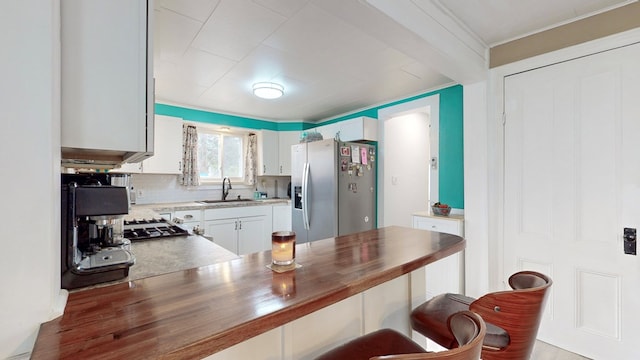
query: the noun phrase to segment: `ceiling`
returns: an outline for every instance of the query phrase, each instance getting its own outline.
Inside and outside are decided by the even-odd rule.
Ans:
[[[434,23],[443,28],[457,28],[450,33],[458,39],[468,38],[476,44],[475,53],[486,64],[486,49],[494,45],[631,2],[627,0],[411,0],[276,0],[156,0],[154,23],[154,75],[156,79],[156,101],[164,103],[253,118],[276,121],[318,121],[360,109],[401,99],[462,81],[449,68],[460,64],[449,64],[439,54],[447,51],[447,43],[443,42],[436,48],[416,27]],[[285,95],[279,99],[267,100],[256,98],[251,91],[252,83],[271,80],[284,85]],[[412,13],[390,15],[388,8],[408,6]],[[423,21],[414,21],[414,16],[424,16]]]

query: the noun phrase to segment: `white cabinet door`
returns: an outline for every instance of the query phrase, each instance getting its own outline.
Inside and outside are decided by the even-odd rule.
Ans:
[[[182,170],[182,128],[183,122],[181,118],[159,115],[155,115],[155,138],[154,142],[155,146],[154,155],[148,159],[144,160],[142,168],[144,173],[165,174],[180,174]]]
[[[233,218],[234,219],[229,219],[211,220],[205,221],[205,235],[213,238],[213,242],[238,255],[238,240],[237,219]]]
[[[267,229],[266,218],[265,216],[256,216],[254,217],[244,217],[238,219],[238,250],[237,254],[240,255],[263,251],[270,249],[270,238],[271,232]]]
[[[299,143],[299,131],[282,131],[278,133],[279,141],[279,175],[291,175],[291,146],[295,144]]]
[[[270,249],[272,226],[272,206],[264,206],[244,206],[225,208],[204,209],[205,229],[205,235],[212,236],[214,242],[237,254],[245,254],[258,251],[262,251]]]
[[[272,228],[274,232],[277,231],[292,231],[292,210],[290,204],[278,204],[273,206],[273,224]]]
[[[236,254],[241,255],[267,250],[270,248],[270,226],[268,227],[266,216],[252,216],[246,217],[228,219],[212,220],[205,221],[205,235],[213,237],[213,242]]]
[[[147,151],[147,126],[153,124],[153,109],[151,78],[150,47],[151,41],[147,42],[147,1],[117,0],[66,0],[60,3],[61,15],[61,143],[63,159],[73,159],[80,153],[93,155],[97,151],[110,150],[109,160],[124,159],[132,154]]]
[[[464,252],[459,252],[426,266],[426,281],[427,299],[442,293],[464,293]],[[460,218],[428,216],[417,216],[415,214],[412,218],[413,227],[419,229],[448,233],[460,236],[463,236],[463,220]]]
[[[319,132],[323,137],[323,139],[331,139],[336,138],[337,135],[340,130],[340,126],[339,123],[333,123],[331,124],[324,125],[311,129],[307,130],[307,133],[315,132]]]
[[[262,130],[258,134],[258,175],[262,176],[267,175],[279,175],[278,170],[279,166],[278,159],[278,134],[276,131]]]
[[[340,140],[345,141],[359,141],[363,140],[372,141],[377,141],[377,120],[369,117],[359,117],[352,119],[346,120],[338,123]]]

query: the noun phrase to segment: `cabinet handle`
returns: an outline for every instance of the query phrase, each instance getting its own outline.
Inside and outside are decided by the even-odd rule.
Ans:
[[[239,219],[238,224],[239,222],[239,230],[242,230],[242,223]]]
[[[282,165],[280,165],[280,170],[279,171],[281,175],[283,171],[282,170]]]
[[[238,222],[236,219],[235,224],[235,229],[233,229],[237,231],[238,229]]]
[[[178,170],[181,171],[182,171],[182,161],[179,161],[179,163]]]
[[[263,165],[263,173],[266,173],[266,165]]]
[[[185,217],[183,218],[188,219],[193,219],[193,215],[189,214],[187,214],[183,216]]]

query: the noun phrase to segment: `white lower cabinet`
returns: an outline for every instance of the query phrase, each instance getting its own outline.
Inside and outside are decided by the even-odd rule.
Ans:
[[[268,250],[271,248],[272,216],[272,206],[247,206],[245,207],[238,207],[218,209],[205,209],[204,216],[205,236],[213,238],[213,242],[239,255]]]
[[[430,264],[425,267],[424,278],[419,280],[416,278],[414,285],[419,286],[412,291],[417,295],[413,302],[412,306],[415,307],[434,296],[445,293],[464,293],[464,250]],[[446,217],[433,215],[426,211],[412,214],[412,226],[415,228],[457,235],[464,236],[464,220],[462,216],[452,215]],[[413,340],[419,343],[429,351],[441,351],[446,349],[431,340],[414,331],[413,334]]]
[[[210,220],[205,221],[205,236],[210,237],[213,241],[213,242],[238,255],[238,218],[226,218],[228,219]]]
[[[464,251],[447,257],[427,266],[426,268],[427,298],[443,293],[464,293]],[[412,223],[413,228],[421,229],[464,236],[464,221],[462,216],[453,215],[446,217],[432,215],[425,211],[412,214]]]
[[[415,288],[414,279],[423,279],[424,267],[352,296],[299,318],[204,358],[206,360],[257,359],[313,359],[340,344],[380,328],[391,328],[411,337],[409,315],[414,303],[410,290]],[[295,272],[287,272],[283,276],[292,276],[286,280],[295,284]],[[417,284],[418,289],[423,284]]]
[[[199,209],[197,210],[177,210],[174,212],[173,221],[180,224],[184,228],[192,232],[196,226],[202,229],[203,225],[203,211]]]

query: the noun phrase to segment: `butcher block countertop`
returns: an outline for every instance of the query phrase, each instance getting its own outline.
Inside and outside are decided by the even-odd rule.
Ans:
[[[245,255],[229,261],[108,286],[70,293],[64,314],[60,317],[42,324],[32,354],[32,359],[133,359],[146,358],[189,359],[202,358],[400,276],[464,249],[466,240],[454,235],[394,226],[297,245],[296,258],[301,267],[289,272],[276,273],[266,267],[271,261],[270,251]],[[283,296],[277,286],[283,281],[294,284],[295,292]]]

